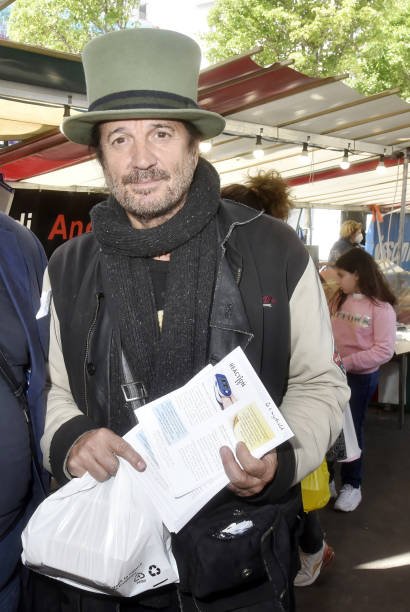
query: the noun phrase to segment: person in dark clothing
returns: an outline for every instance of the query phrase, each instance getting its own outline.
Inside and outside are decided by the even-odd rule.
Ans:
[[[362,224],[354,220],[347,220],[340,226],[340,237],[333,245],[329,253],[328,262],[330,265],[334,265],[337,259],[343,254],[351,249],[359,246],[363,239]]]
[[[31,514],[42,497],[42,485],[33,469],[32,452],[37,453],[37,460],[41,463],[39,444],[44,425],[45,401],[44,397],[45,365],[48,347],[49,322],[46,308],[40,309],[41,290],[46,260],[45,253],[39,241],[32,232],[4,213],[0,213],[0,349],[16,381],[24,386],[35,439],[35,448],[31,448],[29,430],[21,402],[14,394],[6,379],[7,371],[0,370],[0,491],[0,612],[15,612],[21,604],[22,572],[20,561],[21,549],[21,533]]]
[[[60,484],[88,472],[100,482],[116,475],[119,456],[125,459],[138,471],[144,470],[150,457],[141,457],[122,437],[136,422],[122,394],[124,355],[133,380],[146,390],[146,400],[155,399],[182,386],[209,363],[215,363],[240,345],[294,431],[295,438],[257,460],[241,442],[234,452],[223,446],[219,454],[230,483],[172,539],[180,576],[179,587],[155,589],[133,598],[100,597],[52,583],[58,601],[47,610],[60,610],[58,598],[83,612],[142,610],[227,611],[292,610],[293,547],[283,564],[283,577],[271,573],[269,564],[259,563],[260,574],[252,575],[245,550],[238,559],[239,583],[232,587],[233,576],[211,570],[206,592],[200,594],[190,575],[197,562],[197,551],[187,548],[191,534],[217,510],[245,508],[248,514],[279,508],[285,541],[293,539],[300,508],[300,480],[320,463],[329,443],[338,436],[348,392],[344,376],[334,362],[330,322],[314,266],[293,230],[280,222],[220,198],[220,180],[213,166],[199,156],[199,141],[221,134],[225,123],[222,117],[196,105],[200,50],[194,40],[172,31],[139,29],[109,33],[88,43],[83,54],[90,111],[65,119],[62,128],[68,139],[94,147],[103,168],[110,196],[91,210],[93,232],[74,239],[55,251],[49,263],[47,285],[52,287],[52,338],[50,342],[50,384],[45,432],[42,441],[45,464]],[[275,268],[264,266],[266,254],[276,262]],[[309,330],[304,323],[307,307],[312,313]]]

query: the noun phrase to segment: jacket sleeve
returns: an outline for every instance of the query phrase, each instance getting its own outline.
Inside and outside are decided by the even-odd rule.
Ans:
[[[373,345],[368,349],[359,351],[343,357],[343,362],[348,372],[360,372],[374,370],[378,369],[381,365],[389,361],[394,354],[394,350],[396,330],[396,315],[392,306],[387,303],[374,304],[373,313]]]
[[[91,420],[79,410],[71,393],[61,345],[59,321],[52,301],[51,300],[50,313],[49,369],[47,384],[47,402],[45,426],[44,433],[41,440],[41,446],[45,468],[53,474],[58,482],[62,483],[71,477],[65,467],[66,458],[74,442],[85,432],[95,428]],[[50,280],[47,269],[44,276],[44,282],[43,286],[45,290],[50,289]]]
[[[341,254],[335,244],[330,251],[328,258],[328,263],[332,265],[333,265]]]
[[[297,284],[290,299],[291,341],[288,387],[281,406],[281,410],[294,434],[291,442],[295,457],[295,468],[294,483],[298,482],[317,467],[322,461],[328,449],[335,441],[342,428],[343,411],[350,397],[350,392],[343,372],[334,360],[334,345],[328,307],[317,272],[310,258],[308,264]]]

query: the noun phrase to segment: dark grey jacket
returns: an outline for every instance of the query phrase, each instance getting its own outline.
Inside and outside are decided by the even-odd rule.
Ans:
[[[295,433],[295,438],[278,448],[278,469],[274,479],[261,493],[246,500],[252,506],[280,503],[291,533],[294,529],[301,506],[298,481],[320,463],[328,447],[335,439],[341,428],[342,410],[349,396],[344,377],[333,361],[333,345],[328,310],[315,268],[304,247],[292,229],[282,222],[235,203],[224,201],[218,213],[218,225],[220,249],[210,323],[209,361],[216,362],[236,347],[241,346]],[[50,388],[45,432],[42,443],[46,463],[60,482],[65,482],[68,476],[65,467],[66,456],[75,440],[87,430],[110,424],[109,358],[114,332],[105,302],[100,272],[100,251],[94,236],[90,234],[71,241],[56,251],[48,265],[53,295],[50,356]],[[195,605],[184,596],[184,610],[198,609],[219,612],[249,605],[249,610],[255,610],[255,602],[268,601],[269,609],[278,609],[273,604],[272,585],[266,582],[211,601]],[[237,506],[242,500],[225,488],[183,529],[190,535],[197,520],[223,504]],[[147,596],[153,598],[156,606],[165,605],[161,589]],[[175,536],[174,546],[185,546],[182,533]],[[290,568],[288,576],[291,584],[294,574]]]
[[[269,490],[276,500],[296,482],[320,463],[329,445],[333,443],[341,428],[342,412],[349,395],[344,376],[333,361],[333,342],[327,306],[316,271],[304,247],[292,229],[282,222],[258,213],[245,206],[224,200],[218,214],[218,224],[220,236],[220,256],[210,323],[209,360],[214,363],[238,345],[242,347],[295,434],[291,444],[285,445],[279,455],[279,471]],[[109,356],[113,333],[113,328],[106,309],[100,274],[99,247],[93,235],[87,234],[68,242],[55,252],[48,265],[53,295],[50,358],[51,388],[48,398],[46,428],[42,443],[46,464],[61,483],[67,479],[64,466],[67,453],[73,443],[82,433],[97,426],[108,426],[110,421]]]

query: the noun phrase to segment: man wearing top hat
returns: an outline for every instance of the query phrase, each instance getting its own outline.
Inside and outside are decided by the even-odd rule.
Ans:
[[[83,54],[90,110],[66,119],[61,129],[70,140],[92,146],[100,160],[110,194],[107,200],[94,207],[91,213],[93,232],[63,244],[54,254],[47,269],[53,297],[51,310],[50,383],[45,433],[41,441],[46,465],[60,484],[87,471],[100,481],[115,476],[120,456],[143,472],[147,458],[140,456],[120,437],[135,424],[135,417],[122,392],[130,376],[148,402],[183,385],[208,363],[215,363],[234,348],[241,346],[296,435],[292,439],[258,461],[241,442],[234,455],[226,446],[219,452],[230,483],[198,516],[211,516],[215,506],[234,505],[253,509],[270,504],[283,507],[289,533],[295,529],[300,506],[299,481],[319,464],[341,429],[342,408],[349,398],[344,376],[333,361],[333,343],[327,308],[313,263],[292,229],[255,211],[220,199],[219,177],[213,167],[198,155],[198,143],[222,133],[226,121],[218,114],[201,109],[196,103],[200,53],[197,43],[184,35],[164,30],[144,29],[114,32],[90,41]],[[154,610],[293,610],[291,584],[296,568],[289,562],[286,571],[287,588],[278,594],[274,576],[248,580],[247,559],[238,559],[244,583],[199,598],[181,578],[181,586],[155,590],[133,599],[98,598],[86,592],[61,587],[60,599],[81,611]],[[184,564],[196,561],[178,556],[180,575],[185,572]],[[197,516],[184,529],[185,535],[196,526]]]

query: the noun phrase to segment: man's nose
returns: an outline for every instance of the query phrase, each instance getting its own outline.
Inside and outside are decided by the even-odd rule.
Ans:
[[[145,169],[151,167],[156,163],[157,159],[152,146],[147,142],[143,141],[134,143],[131,153],[131,159],[133,167],[141,169]]]

